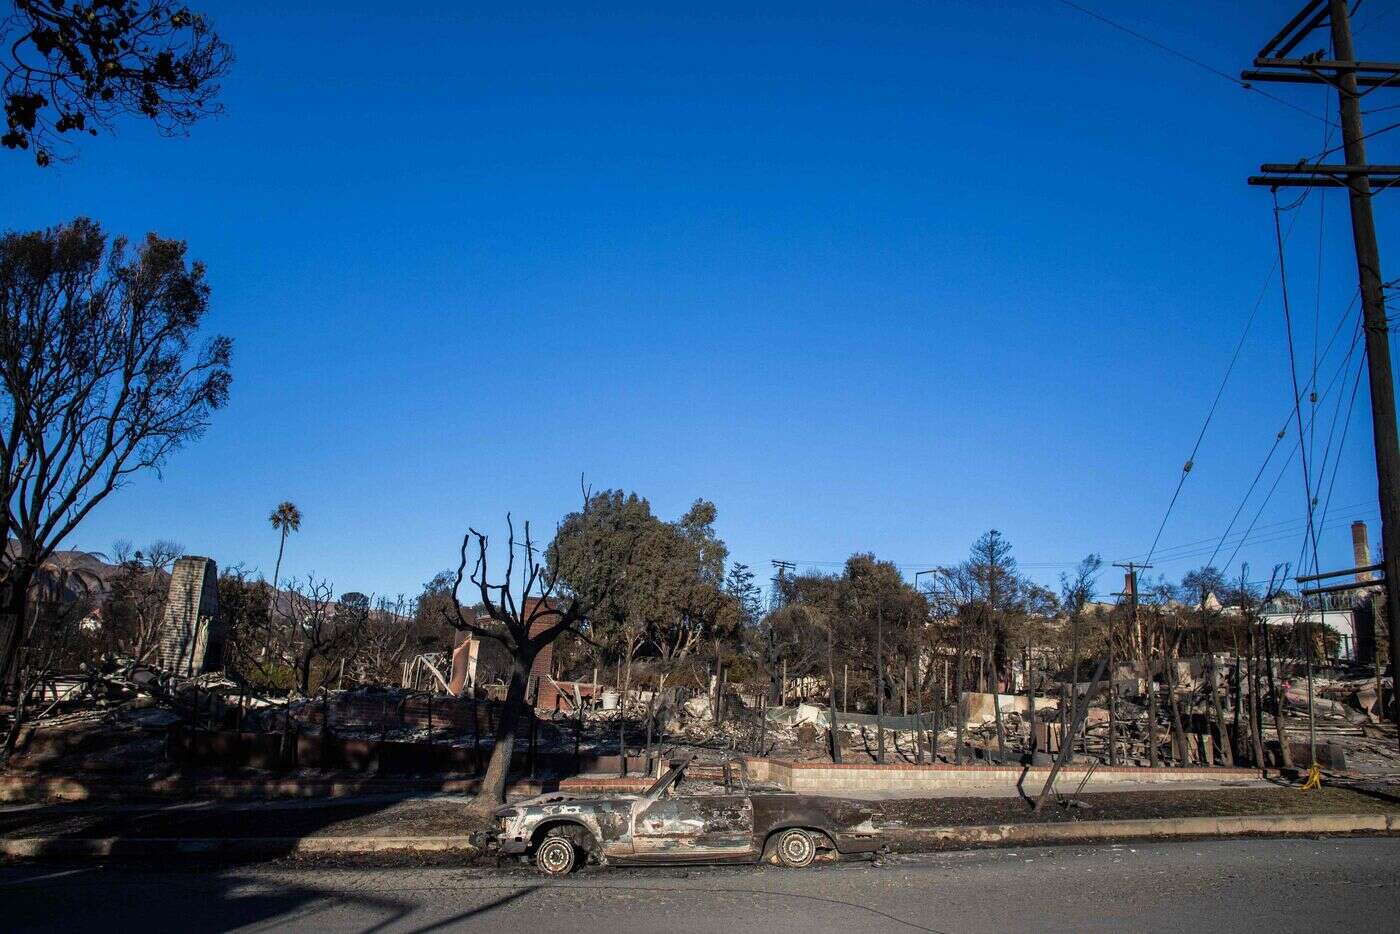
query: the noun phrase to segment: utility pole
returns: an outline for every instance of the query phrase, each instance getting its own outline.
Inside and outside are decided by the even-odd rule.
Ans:
[[[1125,592],[1116,594],[1120,599],[1126,597],[1129,601],[1132,630],[1138,640],[1143,652],[1144,674],[1148,702],[1147,713],[1147,746],[1150,767],[1156,768],[1158,764],[1156,737],[1156,697],[1151,668],[1150,646],[1141,630],[1139,615],[1139,600],[1138,571],[1150,569],[1152,565],[1141,565],[1131,562],[1115,563],[1114,567],[1125,568]],[[1115,700],[1111,670],[1109,676],[1110,704]],[[1114,739],[1110,729],[1110,743]]]
[[[771,563],[775,570],[774,575],[771,579],[773,587],[770,592],[769,609],[774,610],[782,607],[784,599],[782,589],[787,574],[795,572],[796,566],[794,562],[778,559],[772,559]]]
[[[1255,57],[1256,70],[1242,72],[1244,81],[1272,81],[1331,85],[1337,89],[1345,164],[1267,164],[1260,167],[1264,175],[1249,178],[1249,184],[1273,187],[1346,187],[1348,194],[1359,279],[1370,394],[1380,511],[1386,608],[1391,642],[1391,673],[1397,674],[1396,647],[1400,642],[1400,450],[1381,265],[1372,209],[1373,181],[1380,191],[1400,182],[1400,165],[1368,165],[1360,102],[1360,88],[1400,87],[1400,63],[1357,61],[1346,0],[1311,0]],[[1325,26],[1329,27],[1334,59],[1326,59],[1324,49],[1300,58],[1287,57],[1309,34]]]

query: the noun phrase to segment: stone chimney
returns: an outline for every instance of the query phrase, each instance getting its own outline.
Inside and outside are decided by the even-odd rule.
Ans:
[[[1354,559],[1354,566],[1360,568],[1369,566],[1371,562],[1367,524],[1363,521],[1358,520],[1353,522],[1351,527]],[[1368,582],[1374,579],[1371,572],[1358,572],[1355,576],[1357,583]]]

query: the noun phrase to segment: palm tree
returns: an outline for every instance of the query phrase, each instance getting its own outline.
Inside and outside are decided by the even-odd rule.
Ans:
[[[289,533],[298,531],[300,527],[301,513],[295,504],[289,501],[284,501],[278,505],[268,518],[272,527],[280,532],[279,551],[272,582],[274,595],[277,589],[286,538]]]

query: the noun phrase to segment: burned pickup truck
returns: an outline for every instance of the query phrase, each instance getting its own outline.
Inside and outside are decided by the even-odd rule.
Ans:
[[[642,794],[584,796],[548,794],[502,807],[495,812],[500,825],[496,837],[500,855],[532,858],[540,872],[563,876],[590,859],[604,865],[754,863],[767,859],[794,868],[810,866],[814,861],[878,851],[885,842],[873,822],[877,812],[859,802],[789,793],[736,790],[715,794],[684,794],[679,791],[687,763],[674,764]]]

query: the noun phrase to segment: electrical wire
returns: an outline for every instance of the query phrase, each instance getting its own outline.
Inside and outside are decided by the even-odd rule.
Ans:
[[[1253,325],[1263,304],[1277,261],[1274,267],[1270,269],[1241,335],[1237,342],[1223,377],[1180,476],[1178,482],[1143,563],[1150,563],[1166,525],[1178,500],[1185,482],[1191,471],[1207,430],[1218,408],[1221,399]],[[1290,236],[1297,219],[1290,221],[1289,232]]]
[[[1159,548],[1157,561],[1171,561],[1182,555],[1206,554],[1205,547],[1219,541],[1219,536],[1212,536],[1200,540]],[[1288,519],[1256,526],[1256,531],[1273,533],[1285,528],[1290,536],[1297,531],[1294,527],[1301,525],[1302,520]],[[1368,501],[1339,507],[1343,511],[1361,508],[1372,504]],[[1227,535],[1226,544],[1233,545],[1236,539]]]
[[[1388,125],[1376,130],[1368,132],[1357,138],[1357,142],[1369,139],[1391,131],[1400,127],[1400,122],[1396,122]],[[1344,143],[1326,149],[1309,158],[1314,162],[1340,151],[1344,149],[1346,144]],[[1305,159],[1301,161],[1307,162],[1310,159]]]
[[[1335,461],[1327,495],[1324,501],[1321,520],[1325,523],[1335,485],[1341,458],[1348,434],[1362,376],[1364,372],[1364,360],[1357,366],[1357,374],[1354,382],[1346,417],[1343,423],[1343,432],[1338,447],[1337,457]]]
[[[1288,520],[1277,523],[1260,525],[1256,522],[1243,532],[1238,533],[1225,543],[1236,555],[1240,549],[1276,543],[1296,541],[1299,532],[1303,530],[1303,520]],[[1215,547],[1211,545],[1192,551],[1185,551],[1168,556],[1159,555],[1154,561],[1154,566],[1162,566],[1182,562],[1199,562],[1202,567],[1228,568],[1233,561],[1234,553],[1229,561],[1218,564],[1208,555]],[[1372,503],[1363,503],[1347,509],[1338,508],[1337,512],[1352,516],[1369,515],[1378,512],[1378,506]],[[1296,454],[1296,448],[1291,450],[1287,459],[1280,467],[1278,475],[1286,475],[1288,466]],[[1256,519],[1262,517],[1263,507],[1270,501],[1267,497],[1256,510]],[[1331,530],[1337,526],[1329,523],[1325,530]]]
[[[1287,422],[1295,416],[1291,409],[1283,419],[1283,427],[1276,433],[1274,441],[1220,538],[1207,563],[1212,565],[1220,549],[1225,546],[1234,527],[1287,432]],[[1347,321],[1351,318],[1360,294],[1358,289],[1347,306],[1321,355],[1321,360],[1325,361],[1331,355],[1331,350]],[[1348,351],[1328,385],[1319,396],[1319,400],[1326,398],[1339,376],[1346,368],[1359,343],[1361,331],[1359,317]],[[1316,392],[1317,384],[1315,375],[1307,387],[1310,392]]]
[[[1330,500],[1335,484],[1346,439],[1348,434],[1361,377],[1365,369],[1365,361],[1364,356],[1357,364],[1343,429],[1335,458],[1332,462],[1332,472],[1319,526],[1325,525],[1327,512],[1330,508]],[[1306,573],[1320,573],[1316,552],[1316,542],[1313,543],[1313,564],[1309,572],[1303,563],[1307,550],[1307,542],[1306,537],[1300,545],[1298,565]],[[1337,421],[1335,413],[1329,436],[1326,457],[1331,458],[1331,435],[1336,430]],[[1314,502],[1323,482],[1324,474],[1319,473],[1317,491],[1314,491]],[[1338,396],[1338,412],[1343,397]]]
[[[1112,28],[1128,35],[1244,89],[1250,91],[1312,118],[1327,122],[1327,117],[1320,117],[1316,114],[1283,98],[1262,90],[1243,80],[1157,40],[1107,17],[1091,9],[1069,0],[1055,0],[1061,4],[1092,18]]]
[[[1273,194],[1274,202],[1273,216],[1278,254],[1278,264],[1290,369],[1290,375],[1294,398],[1294,412],[1299,434],[1299,443],[1308,522],[1308,534],[1311,538],[1313,557],[1316,565],[1317,546],[1316,533],[1313,525],[1314,511],[1314,499],[1309,466],[1308,452],[1301,413],[1301,395],[1298,380],[1289,288],[1287,275],[1283,234],[1276,189]]]

